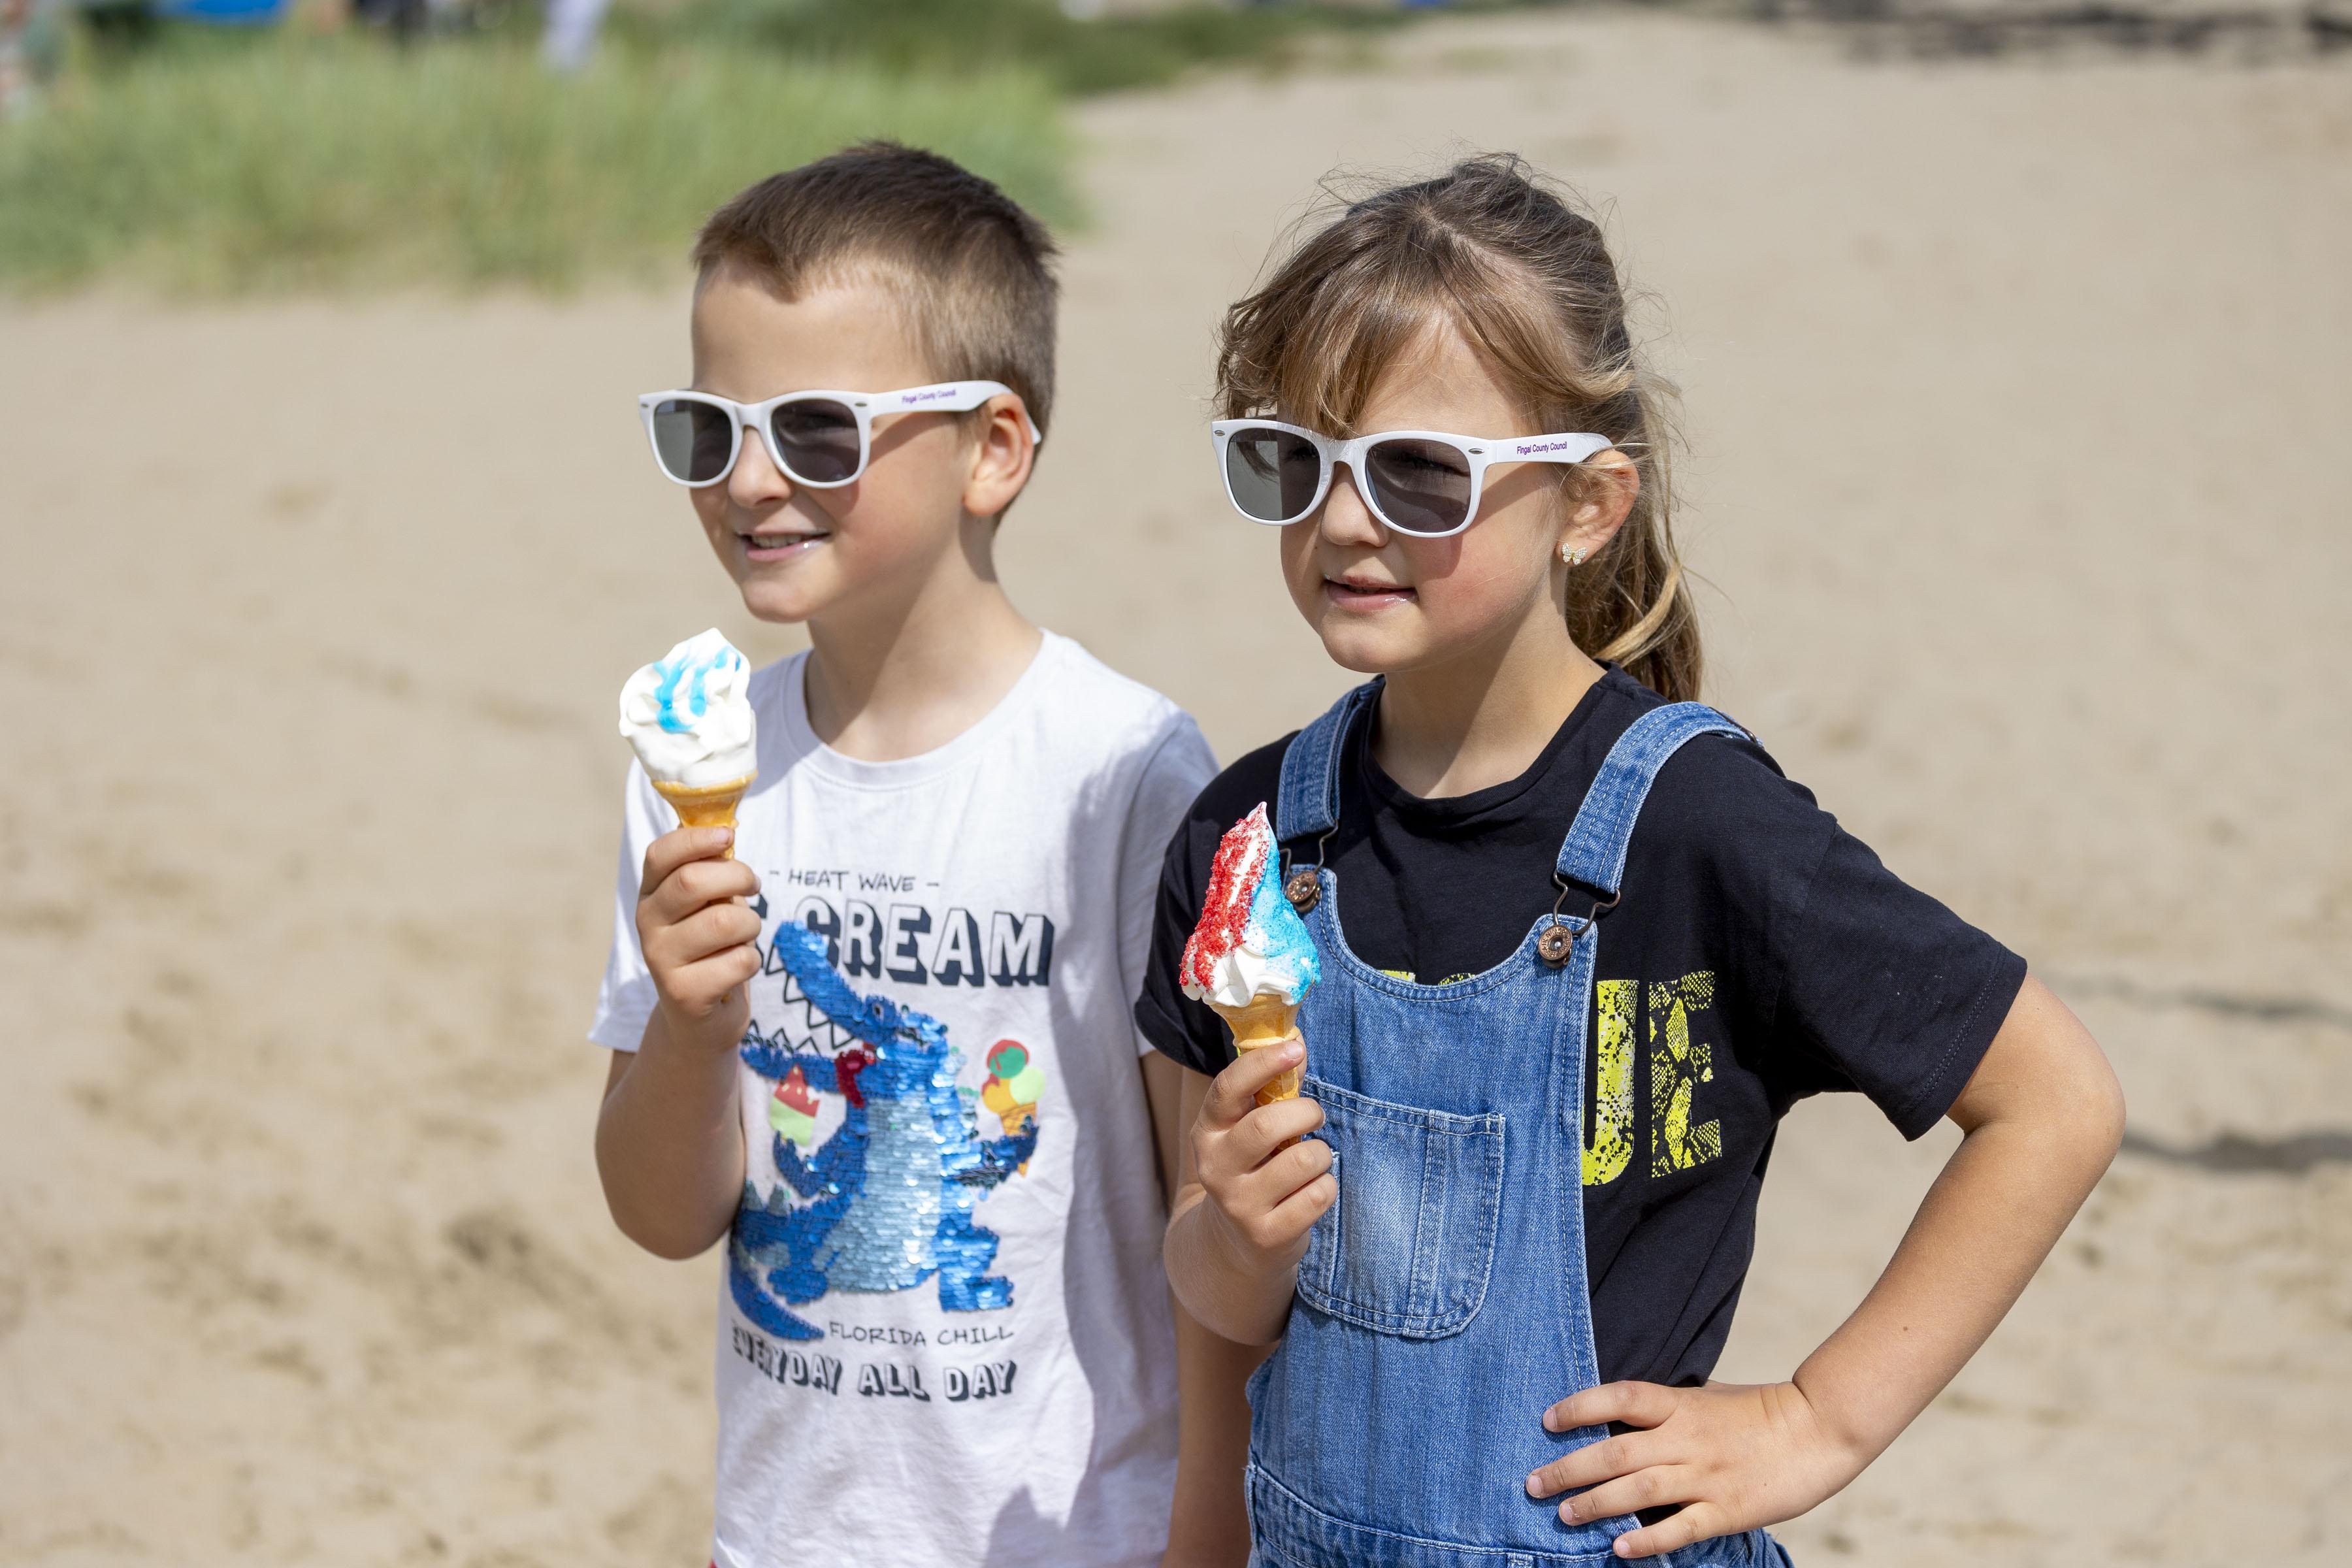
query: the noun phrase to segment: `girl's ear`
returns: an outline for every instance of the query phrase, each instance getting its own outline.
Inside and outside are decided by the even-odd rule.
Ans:
[[[1581,462],[1575,482],[1573,500],[1562,523],[1556,550],[1564,561],[1572,556],[1577,563],[1590,560],[1606,546],[1624,522],[1641,490],[1640,472],[1631,457],[1612,447]]]
[[[1026,411],[1017,396],[1000,395],[986,405],[986,421],[977,435],[963,499],[964,510],[975,516],[996,517],[1020,494],[1032,472],[1036,443],[1032,438]]]

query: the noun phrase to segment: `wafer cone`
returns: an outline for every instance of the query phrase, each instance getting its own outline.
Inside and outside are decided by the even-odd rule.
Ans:
[[[675,809],[683,826],[696,827],[715,826],[732,827],[736,826],[736,807],[757,775],[751,775],[714,785],[693,786],[654,780],[654,786]],[[725,858],[732,858],[733,847],[730,842]]]
[[[1211,1004],[1213,1008],[1230,1026],[1237,1049],[1244,1052],[1279,1045],[1292,1035],[1299,1005],[1281,996],[1260,994],[1241,1008]],[[1257,1091],[1256,1100],[1260,1107],[1299,1097],[1303,1068],[1293,1068]]]

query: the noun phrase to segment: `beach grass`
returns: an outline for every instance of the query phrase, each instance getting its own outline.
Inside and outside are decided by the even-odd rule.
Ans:
[[[1007,64],[922,74],[861,60],[813,60],[688,39],[655,50],[619,41],[574,79],[546,72],[524,38],[454,40],[400,49],[371,37],[302,37],[282,33],[226,47],[152,49],[68,72],[37,113],[0,127],[0,289],[35,293],[117,279],[174,293],[241,294],[411,285],[572,287],[595,277],[673,275],[696,227],[715,205],[752,179],[865,138],[887,136],[938,151],[987,174],[1051,222],[1077,216],[1060,90],[1047,77]]]
[[[1162,85],[1196,68],[1243,65],[1278,70],[1323,51],[1344,50],[1409,22],[1413,14],[1394,5],[1294,3],[1279,5],[1186,4],[1082,18],[1071,16],[1057,0],[691,0],[659,25],[680,36],[710,37],[798,57],[866,62],[903,73],[954,73],[979,67],[1016,65],[1043,76],[1066,93],[1083,94]],[[653,19],[639,12],[639,26]]]

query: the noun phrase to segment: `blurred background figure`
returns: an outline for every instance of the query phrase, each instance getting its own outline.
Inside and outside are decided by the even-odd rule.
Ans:
[[[25,43],[31,21],[32,0],[0,0],[0,119],[27,110],[30,105],[31,76]]]
[[[583,68],[593,54],[597,37],[609,5],[609,0],[548,0],[546,23],[541,44],[542,58],[551,68],[568,74]]]
[[[29,113],[36,104],[41,80],[56,69],[64,35],[58,0],[0,0],[0,123]]]
[[[270,26],[283,19],[290,8],[289,0],[165,0],[154,8],[164,16],[180,17],[189,21],[233,26]]]

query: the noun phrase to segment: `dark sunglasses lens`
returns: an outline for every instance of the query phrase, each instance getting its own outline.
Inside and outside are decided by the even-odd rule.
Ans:
[[[1403,532],[1442,535],[1462,526],[1468,515],[1472,485],[1469,459],[1459,450],[1444,443],[1402,439],[1380,443],[1370,450],[1364,465],[1375,505],[1391,526]]]
[[[665,471],[674,479],[701,484],[717,479],[726,471],[733,442],[732,422],[723,410],[700,402],[675,399],[657,403],[654,408],[653,429],[657,458]]]
[[[855,413],[845,404],[831,399],[816,399],[783,404],[774,411],[771,426],[789,474],[801,480],[821,484],[840,483],[857,472],[860,454],[860,435]]]
[[[1230,491],[1237,507],[1246,515],[1261,521],[1280,522],[1297,519],[1312,503],[1321,478],[1321,458],[1314,444],[1292,433],[1255,426],[1236,432],[1227,439],[1225,467]]]

